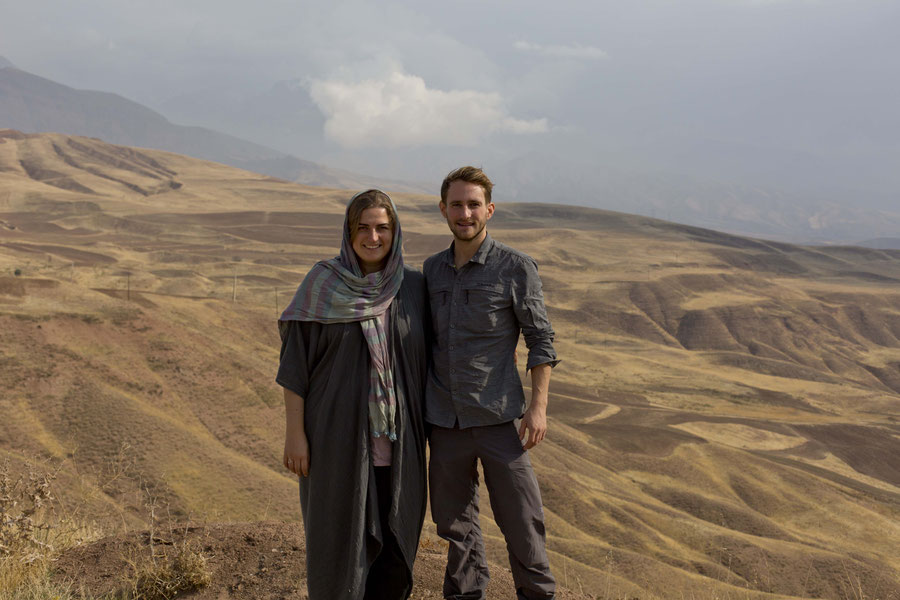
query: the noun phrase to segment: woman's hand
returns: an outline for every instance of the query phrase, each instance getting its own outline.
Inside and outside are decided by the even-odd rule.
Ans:
[[[304,411],[305,403],[303,397],[284,387],[285,413],[286,417],[285,438],[283,461],[285,468],[299,476],[308,477],[310,465],[309,445],[304,426]]]
[[[284,449],[283,463],[285,468],[299,476],[308,477],[310,464],[309,447],[308,441],[304,431],[289,433],[286,437]]]

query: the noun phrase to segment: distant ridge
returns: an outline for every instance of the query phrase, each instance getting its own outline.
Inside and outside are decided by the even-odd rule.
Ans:
[[[884,237],[882,238],[877,238],[863,241],[856,244],[859,246],[870,248],[887,250],[885,249],[896,249],[900,250],[900,237]]]
[[[164,150],[217,162],[292,181],[312,185],[355,189],[367,187],[378,187],[393,191],[424,192],[422,187],[398,181],[382,179],[326,167],[232,136],[201,127],[190,127],[173,124],[162,115],[140,104],[113,93],[75,89],[15,68],[9,60],[0,57],[0,128],[11,128],[30,133],[54,132],[100,138],[111,143]]]
[[[613,165],[577,163],[543,152],[531,152],[491,168],[495,197],[502,201],[546,202],[581,205],[627,212],[745,236],[766,238],[792,243],[831,244],[855,244],[859,240],[875,238],[896,238],[900,228],[900,214],[895,207],[879,210],[865,208],[849,202],[838,203],[813,196],[805,196],[783,190],[744,185],[716,180],[714,176],[702,179],[675,172],[646,172],[621,169]]]

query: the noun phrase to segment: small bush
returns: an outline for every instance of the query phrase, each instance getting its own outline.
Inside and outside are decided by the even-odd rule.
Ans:
[[[170,600],[180,593],[192,591],[208,586],[212,581],[206,558],[203,554],[185,545],[178,550],[174,557],[165,556],[153,558],[148,562],[135,566],[135,573],[130,597],[136,600]]]
[[[16,268],[14,271],[14,275],[17,277],[22,275],[22,271],[20,268]]]
[[[0,600],[44,600],[50,598],[63,600],[72,597],[70,586],[65,582],[55,582],[49,577],[52,560],[59,551],[77,545],[95,534],[89,527],[59,513],[59,505],[54,502],[52,487],[60,467],[54,470],[27,461],[23,474],[14,475],[8,457],[0,466]]]
[[[56,473],[41,473],[30,467],[26,474],[13,478],[8,458],[0,468],[0,555],[5,558],[15,555],[20,561],[28,563],[38,560],[52,548],[46,539],[46,534],[50,527],[44,516],[52,499],[50,487]]]

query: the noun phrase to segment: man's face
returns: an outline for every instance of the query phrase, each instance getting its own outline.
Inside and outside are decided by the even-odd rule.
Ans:
[[[482,237],[487,222],[491,217],[494,211],[494,204],[485,202],[484,188],[473,183],[458,180],[451,183],[447,192],[446,202],[440,202],[441,214],[446,218],[450,229],[456,239],[466,242]]]
[[[381,206],[363,209],[359,223],[351,241],[351,245],[356,255],[361,269],[365,275],[382,270],[387,256],[391,249],[393,236],[393,232],[387,210]]]

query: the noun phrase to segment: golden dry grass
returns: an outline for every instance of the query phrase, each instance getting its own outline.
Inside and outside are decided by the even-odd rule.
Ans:
[[[574,588],[605,597],[762,597],[897,598],[900,586],[900,253],[853,248],[806,248],[751,240],[635,216],[579,208],[498,204],[491,235],[537,258],[562,362],[551,384],[551,434],[532,454],[545,498],[549,545],[555,573]],[[140,485],[164,498],[176,517],[228,521],[298,518],[295,483],[280,468],[282,407],[274,377],[279,345],[273,321],[312,262],[335,254],[346,191],[304,187],[172,154],[114,147],[95,140],[53,135],[16,139],[0,137],[0,435],[6,453],[68,457],[72,499],[88,499],[90,517],[140,527]],[[450,242],[433,197],[398,194],[407,260],[415,266]],[[129,446],[132,476],[108,485],[103,474],[124,443]],[[503,541],[483,501],[491,558],[504,563]]]

